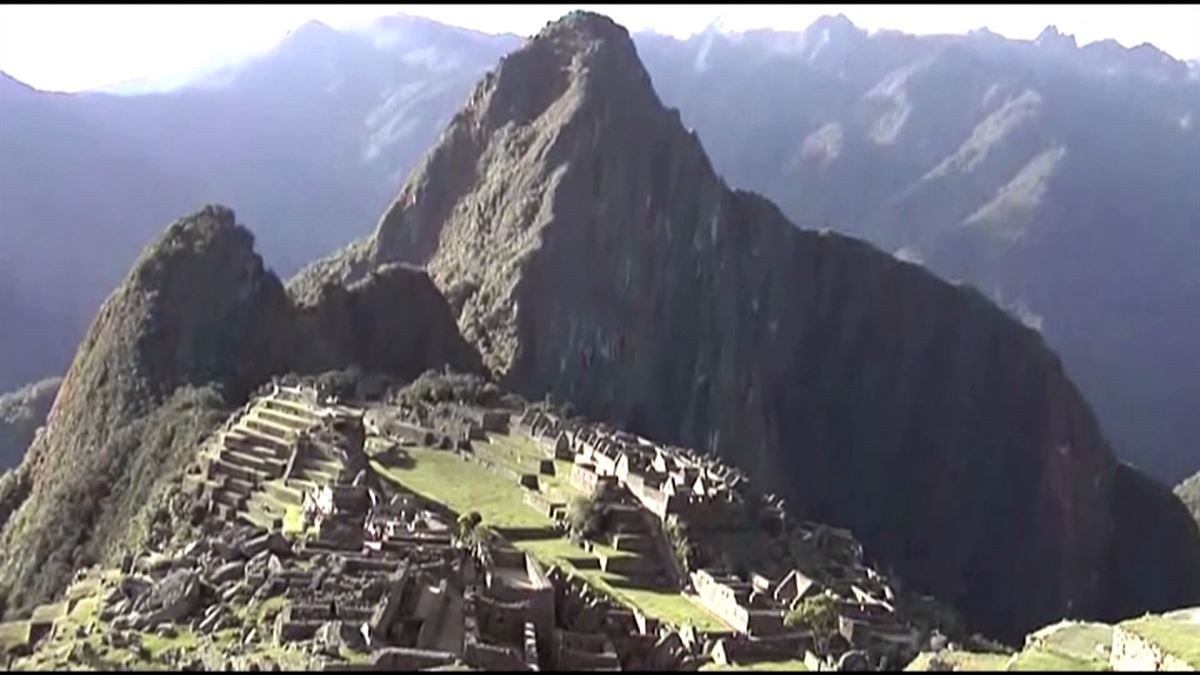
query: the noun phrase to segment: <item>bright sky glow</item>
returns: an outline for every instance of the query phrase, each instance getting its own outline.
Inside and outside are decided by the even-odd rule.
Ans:
[[[312,5],[0,5],[0,70],[43,90],[72,91],[101,87],[139,78],[162,76],[269,49],[293,29],[314,18],[338,29],[364,23],[379,16],[404,13],[490,33],[534,34],[545,24],[576,8],[602,12],[632,31],[650,30],[685,38],[718,21],[727,30],[766,28],[800,31],[821,15],[842,13],[861,28],[872,31],[884,28],[917,34],[962,33],[984,27],[1012,39],[1033,39],[1050,23],[1066,34],[1074,34],[1080,46],[1110,37],[1129,48],[1148,41],[1178,59],[1200,59],[1200,5],[674,5]]]

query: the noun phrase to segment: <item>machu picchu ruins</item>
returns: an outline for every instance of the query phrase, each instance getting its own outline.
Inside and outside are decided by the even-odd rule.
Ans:
[[[958,644],[917,614],[918,599],[864,561],[864,550],[849,531],[796,519],[775,495],[758,495],[746,475],[702,454],[562,414],[543,403],[527,404],[474,377],[428,373],[410,385],[376,388],[375,397],[344,400],[310,380],[271,381],[209,437],[177,487],[195,531],[124,562],[120,569],[92,567],[80,571],[60,602],[38,607],[29,619],[0,625],[0,644],[10,667],[237,669],[683,670],[777,666],[807,670],[870,670],[1013,661],[1020,652],[988,657],[968,635]],[[1141,633],[1109,629],[1113,666],[1186,663],[1187,656],[1153,650]]]
[[[823,564],[802,570],[780,560],[746,582],[715,562],[703,568],[680,556],[668,532],[685,526],[696,551],[704,551],[706,534],[753,526],[769,537],[790,527],[782,502],[769,496],[745,509],[745,476],[708,458],[608,428],[501,398],[494,387],[466,378],[475,393],[471,399],[422,398],[413,392],[436,390],[447,378],[429,373],[412,385],[371,400],[343,401],[314,385],[270,382],[208,439],[178,486],[199,535],[125,561],[121,569],[89,568],[78,574],[63,603],[39,607],[30,620],[3,625],[4,650],[11,666],[136,667],[153,661],[177,668],[415,669],[456,665],[476,669],[693,669],[709,662],[740,665],[777,661],[834,665],[848,651],[873,665],[897,665],[918,651],[917,637],[891,645],[886,621],[892,590],[860,562],[861,551],[848,533],[799,523],[793,530]],[[457,472],[470,490],[504,496],[505,503],[464,513],[404,475],[421,469],[422,455],[474,470]],[[823,592],[836,593],[846,620],[844,644],[817,642],[811,630],[785,628],[785,615],[802,601]],[[570,503],[590,500],[602,524],[585,539],[570,531]]]

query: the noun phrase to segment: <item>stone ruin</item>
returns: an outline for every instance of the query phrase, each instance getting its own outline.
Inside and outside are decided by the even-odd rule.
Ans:
[[[380,434],[396,444],[429,442],[461,422],[466,438],[507,431],[508,413],[469,409],[455,413],[422,403],[404,410],[382,407],[358,410],[331,401],[313,388],[272,385],[240,410],[214,440],[189,483],[205,508],[221,517],[203,521],[207,535],[176,550],[136,557],[108,587],[101,614],[117,636],[150,631],[165,635],[187,625],[204,641],[236,628],[243,636],[224,662],[203,666],[258,663],[254,643],[301,651],[326,670],[467,667],[486,669],[694,669],[711,660],[736,665],[806,656],[815,668],[881,663],[880,655],[905,652],[912,635],[894,621],[894,594],[885,581],[861,564],[862,550],[847,532],[801,523],[794,530],[814,562],[775,576],[760,570],[745,579],[717,567],[703,567],[685,575],[664,532],[668,520],[683,519],[695,533],[742,523],[744,476],[707,458],[599,425],[563,420],[549,413],[527,410],[518,423],[544,448],[551,471],[554,458],[572,461],[570,480],[586,491],[601,485],[602,539],[621,555],[606,555],[593,546],[601,569],[656,588],[679,588],[730,626],[732,633],[716,637],[662,624],[603,595],[585,581],[539,563],[494,534],[468,547],[453,534],[456,515],[411,493],[383,486],[367,462],[366,439]],[[838,637],[831,651],[822,651],[810,631],[785,629],[782,618],[806,599],[825,592],[837,599]],[[758,512],[759,524],[783,523],[781,502],[768,494]],[[562,520],[564,505],[530,489],[546,503],[530,505]],[[45,621],[32,627],[41,637],[54,625]]]
[[[269,392],[252,400],[239,411],[209,443],[196,470],[185,478],[185,486],[199,497],[206,511],[225,521],[246,523],[266,529],[282,527],[282,520],[288,508],[301,506],[304,492],[351,478],[367,464],[361,447],[365,436],[361,421],[363,411],[323,401],[316,389],[301,386],[289,387],[273,383]]]
[[[815,661],[833,665],[833,660],[853,651],[851,662],[860,657],[897,663],[916,654],[919,635],[896,619],[893,590],[878,574],[862,565],[862,548],[849,532],[804,522],[794,529],[809,562],[820,561],[816,569],[793,569],[776,577],[758,573],[747,579],[719,567],[698,568],[684,577],[676,564],[677,580],[694,592],[697,601],[736,632],[722,641],[713,658],[740,663],[756,660],[801,657],[807,652]],[[668,520],[684,522],[692,536],[702,540],[707,533],[744,527],[746,477],[739,471],[686,449],[661,444],[601,425],[570,420],[530,407],[519,419],[520,426],[536,439],[550,458],[573,461],[571,483],[580,491],[606,495],[617,504],[611,507],[629,524],[635,521],[634,513],[652,514],[660,526]],[[787,630],[783,618],[806,598],[825,592],[834,598],[838,616],[836,654],[819,657],[811,653],[816,647],[811,632]],[[784,504],[777,496],[768,494],[750,513],[769,536],[779,536],[788,530]],[[630,546],[642,548],[635,528],[633,536],[614,538],[613,547]]]

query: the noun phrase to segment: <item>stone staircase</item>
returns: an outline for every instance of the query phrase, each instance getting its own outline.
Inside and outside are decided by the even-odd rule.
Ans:
[[[601,568],[607,571],[611,564],[612,571],[643,580],[654,579],[664,574],[670,580],[671,572],[656,538],[661,534],[655,530],[655,524],[646,511],[635,504],[623,503],[612,503],[605,505],[611,530],[608,534],[608,543],[614,550],[632,556],[625,559],[601,560]]]
[[[192,485],[199,484],[211,495],[213,508],[221,519],[245,522],[266,529],[280,528],[289,508],[300,508],[304,491],[338,481],[342,467],[338,458],[318,447],[301,442],[302,437],[329,419],[362,414],[359,410],[345,406],[327,406],[318,404],[314,394],[303,390],[282,387],[253,401],[231,427],[221,431],[202,458],[202,474],[191,478]]]

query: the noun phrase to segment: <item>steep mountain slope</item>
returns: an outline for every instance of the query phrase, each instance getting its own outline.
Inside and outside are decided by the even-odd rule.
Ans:
[[[34,437],[36,429],[43,424],[56,396],[62,380],[61,378],[48,378],[0,396],[0,473],[18,465]]]
[[[0,389],[5,390],[63,371],[107,291],[118,283],[143,246],[165,222],[203,202],[233,203],[258,233],[265,258],[285,275],[353,236],[367,232],[421,154],[425,152],[478,77],[517,41],[512,36],[485,36],[419,19],[390,17],[355,32],[338,32],[319,24],[306,25],[265,55],[223,70],[183,90],[134,97],[92,93],[72,95],[38,92],[0,73],[0,311],[8,320],[0,322]]]
[[[944,278],[967,280],[1044,333],[1094,406],[1122,455],[1171,484],[1198,468],[1190,446],[1200,426],[1188,403],[1200,398],[1200,364],[1189,346],[1200,342],[1200,180],[1193,169],[1200,161],[1200,82],[1188,79],[1188,68],[1147,44],[1127,51],[1111,40],[1082,47],[1050,27],[1035,42],[1011,41],[989,33],[918,38],[889,31],[868,34],[840,16],[823,18],[802,33],[755,31],[733,36],[710,31],[685,41],[647,37],[638,42],[663,101],[678,108],[708,146],[715,166],[735,185],[762,191],[803,227],[831,226],[923,263]]]
[[[125,279],[104,304],[63,381],[44,434],[35,441],[21,466],[0,485],[0,608],[16,614],[60,591],[77,567],[114,557],[135,537],[138,514],[193,455],[201,438],[253,389],[274,374],[315,372],[357,365],[408,378],[445,365],[469,372],[479,369],[479,358],[457,333],[448,307],[422,271],[396,266],[382,268],[349,291],[320,292],[318,302],[294,307],[276,276],[264,268],[249,231],[235,223],[233,212],[223,207],[209,207],[175,222],[146,248]],[[369,305],[383,294],[396,318],[378,321],[379,309]]]
[[[604,17],[576,12],[553,24],[487,75],[384,215],[375,234],[306,269],[288,285],[297,296],[329,281],[352,282],[376,265],[399,261],[427,265],[435,282],[461,304],[460,327],[506,384],[533,398],[548,392],[633,431],[718,452],[780,491],[807,517],[849,526],[907,580],[962,608],[986,633],[1010,637],[1066,613],[1100,617],[1130,605],[1146,608],[1200,599],[1200,578],[1168,569],[1138,572],[1150,587],[1124,593],[1126,568],[1115,569],[1119,505],[1156,518],[1155,483],[1118,504],[1116,463],[1087,406],[1041,339],[970,288],[947,284],[862,242],[834,234],[796,229],[772,204],[754,194],[731,190],[716,176],[696,136],[660,104],[627,33]],[[1190,565],[1200,564],[1200,536],[1168,519],[1156,544]],[[1125,561],[1142,561],[1137,549],[1119,552]]]

